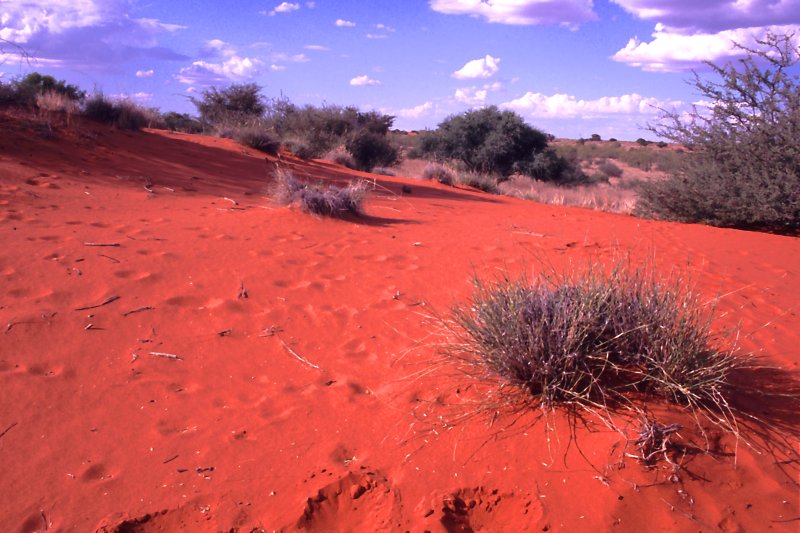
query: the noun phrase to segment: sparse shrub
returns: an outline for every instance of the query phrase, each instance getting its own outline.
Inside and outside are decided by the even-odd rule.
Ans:
[[[356,163],[352,156],[345,148],[340,146],[329,152],[322,158],[351,169],[356,169]]]
[[[371,170],[371,173],[374,174],[386,176],[396,176],[396,173],[391,169],[383,167],[376,167]]]
[[[262,152],[272,155],[277,155],[281,145],[280,141],[276,139],[274,135],[257,127],[243,127],[236,131],[235,138],[238,142],[251,147]]]
[[[668,145],[669,144],[663,141],[660,141],[656,143],[656,146],[660,148],[666,148]]]
[[[355,160],[356,166],[359,170],[368,171],[377,166],[391,166],[398,162],[398,152],[389,139],[385,135],[373,132],[365,129],[352,136],[346,143],[346,147]]]
[[[114,103],[116,109],[118,114],[113,124],[120,129],[138,130],[149,125],[150,119],[148,110],[130,100],[124,99]]]
[[[465,174],[459,174],[458,179],[459,183],[472,187],[491,194],[498,194],[499,192],[497,184],[498,181],[496,177],[490,175],[474,173],[467,173]]]
[[[712,66],[718,81],[704,81],[696,76],[694,85],[704,99],[715,103],[708,112],[694,111],[687,120],[677,113],[667,113],[661,117],[661,123],[651,129],[661,137],[694,148],[693,153],[684,155],[687,162],[668,179],[645,185],[642,189],[638,212],[643,215],[688,222],[701,222],[721,226],[795,233],[800,226],[800,82],[789,70],[799,62],[793,35],[768,35],[758,51],[744,48],[748,55],[738,61],[739,65]]]
[[[114,125],[118,128],[123,129],[137,130],[148,125],[149,120],[147,111],[137,104],[129,100],[112,101],[99,92],[94,94],[85,100],[82,111],[82,115],[90,119],[100,122]]]
[[[197,119],[186,113],[183,114],[175,112],[168,112],[161,115],[166,129],[173,131],[177,131],[187,133],[199,133],[203,131],[203,126]]]
[[[452,186],[455,181],[455,173],[449,168],[439,163],[427,163],[423,170],[422,179],[427,180],[433,180],[446,185]]]
[[[275,201],[281,205],[296,205],[303,211],[314,215],[334,217],[359,216],[363,214],[363,203],[366,196],[366,184],[362,181],[352,182],[345,186],[308,184],[297,179],[290,172],[278,172],[273,187],[272,194]]]
[[[621,177],[623,174],[623,170],[617,165],[610,161],[605,161],[598,166],[598,171],[604,174],[609,177]]]
[[[507,276],[491,284],[475,278],[472,301],[454,307],[446,325],[454,341],[446,350],[464,373],[494,386],[493,396],[486,399],[487,408],[536,406],[545,409],[561,406],[605,409],[632,405],[631,395],[643,394],[693,408],[715,410],[714,418],[728,419],[725,397],[729,373],[745,363],[733,354],[733,347],[719,347],[721,339],[713,333],[711,317],[706,307],[681,279],[660,279],[652,271],[641,267],[632,269],[620,261],[607,274],[601,265],[593,265],[581,272],[562,275],[547,272],[531,282],[524,278],[512,279]]]
[[[283,147],[291,153],[302,159],[308,160],[317,157],[317,151],[310,147],[305,140],[297,139],[289,139],[282,142]]]
[[[591,135],[589,140],[594,142],[598,142],[602,141],[602,139],[600,135],[596,133],[595,133]]]
[[[99,122],[108,123],[113,123],[119,117],[119,111],[111,100],[107,99],[102,93],[95,93],[84,102],[82,113],[86,117]]]
[[[652,143],[651,142],[643,138],[638,138],[635,142],[639,145],[645,147],[643,146],[647,146]]]
[[[85,92],[75,85],[68,84],[63,80],[57,80],[51,76],[33,72],[21,78],[13,80],[9,83],[0,85],[0,105],[10,105],[24,107],[32,107],[37,106],[37,100],[42,94],[49,93],[60,96],[69,101],[78,102],[85,97]]]

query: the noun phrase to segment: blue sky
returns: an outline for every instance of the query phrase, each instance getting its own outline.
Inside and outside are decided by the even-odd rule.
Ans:
[[[699,99],[687,82],[693,69],[703,71],[703,61],[726,62],[740,53],[731,43],[752,44],[768,30],[800,32],[800,0],[335,0],[297,1],[231,0],[167,1],[149,0],[0,0],[0,71],[6,79],[35,70],[111,95],[131,97],[145,105],[184,112],[195,111],[188,98],[210,86],[255,81],[267,97],[283,95],[296,103],[357,105],[397,116],[395,126],[404,129],[434,128],[445,117],[477,106],[496,105],[516,111],[531,124],[558,136],[575,138],[598,133],[605,138],[633,139],[649,135],[640,127],[654,120],[657,107],[682,110]],[[17,46],[32,56],[22,62]]]

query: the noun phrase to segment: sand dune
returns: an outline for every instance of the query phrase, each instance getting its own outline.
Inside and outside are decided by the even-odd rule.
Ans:
[[[324,162],[304,162],[285,153],[279,161],[228,140],[156,131],[126,133],[84,123],[45,139],[20,120],[0,115],[0,468],[0,531],[218,531],[222,530],[409,531],[796,531],[798,516],[798,412],[756,396],[741,399],[780,430],[764,436],[757,425],[743,428],[743,437],[756,447],[712,431],[714,453],[687,456],[677,482],[669,481],[669,464],[647,469],[631,458],[619,465],[620,435],[598,424],[573,428],[562,418],[500,433],[476,419],[442,432],[436,425],[457,384],[427,370],[437,357],[428,316],[468,297],[471,276],[536,270],[543,261],[558,268],[630,254],[634,261],[651,260],[660,271],[689,271],[709,300],[721,295],[719,328],[741,325],[741,347],[790,372],[799,371],[800,240],[791,237],[649,221],[573,208],[549,206],[403,178],[361,174]],[[358,174],[374,182],[362,221],[319,219],[270,203],[267,187],[278,165],[311,179],[346,180]],[[743,376],[766,387],[784,374]],[[672,420],[686,422],[690,415],[654,406]]]

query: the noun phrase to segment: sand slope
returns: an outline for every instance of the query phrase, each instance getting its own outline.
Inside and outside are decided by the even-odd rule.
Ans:
[[[349,179],[354,173],[331,164],[283,157],[281,162],[230,141],[156,131],[125,133],[86,123],[44,139],[18,119],[0,115],[0,513],[1,531],[217,531],[221,530],[398,531],[642,531],[797,531],[799,467],[786,452],[798,445],[796,404],[744,397],[753,411],[781,427],[786,442],[768,441],[745,429],[760,453],[724,435],[713,435],[715,455],[688,455],[678,483],[668,481],[667,465],[647,470],[631,459],[618,466],[620,435],[597,425],[577,428],[571,443],[569,425],[559,418],[548,433],[541,424],[499,434],[477,419],[445,432],[426,422],[444,414],[458,384],[428,370],[437,357],[426,315],[468,297],[471,275],[536,269],[542,259],[557,267],[629,254],[636,261],[650,258],[660,269],[690,271],[709,299],[722,293],[720,328],[741,322],[743,347],[792,372],[800,365],[798,298],[800,294],[800,240],[790,237],[647,221],[578,209],[554,207],[400,178],[376,177],[364,221],[323,220],[270,204],[266,189],[277,164],[314,179]],[[749,379],[772,385],[787,375],[765,371]],[[663,415],[685,421],[686,416],[673,410]]]

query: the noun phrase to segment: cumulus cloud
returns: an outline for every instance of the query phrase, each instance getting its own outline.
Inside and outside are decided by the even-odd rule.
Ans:
[[[349,84],[352,86],[374,86],[381,85],[381,82],[377,80],[369,78],[367,75],[362,75],[354,78],[350,80]]]
[[[645,97],[635,93],[618,96],[603,97],[592,100],[579,99],[571,95],[563,94],[545,95],[541,93],[528,92],[521,97],[501,104],[501,107],[513,110],[523,115],[540,118],[577,118],[588,119],[624,115],[653,115],[658,113],[660,109],[668,109],[678,107],[683,104],[678,101],[665,101],[650,97]]]
[[[304,46],[305,49],[315,51],[330,51],[330,48],[320,45],[313,44],[309,44]]]
[[[758,48],[757,40],[763,40],[768,31],[777,34],[796,32],[795,45],[800,45],[800,26],[782,26],[758,27],[725,30],[715,33],[684,34],[671,31],[658,24],[650,42],[644,42],[636,38],[630,39],[626,46],[613,55],[612,59],[648,71],[675,71],[695,69],[710,61],[716,63],[723,62],[746,53],[735,46],[735,43],[752,48]]]
[[[154,72],[153,68],[148,70],[137,70],[135,74],[137,76],[135,77],[144,78],[148,78],[154,76]]]
[[[570,27],[576,27],[582,23],[598,19],[593,9],[593,0],[487,0],[483,1],[475,0],[431,0],[430,6],[433,10],[444,14],[467,15],[484,19],[491,23],[497,23],[513,25],[560,25]]]
[[[454,72],[452,76],[458,79],[467,79],[488,78],[497,73],[499,69],[498,65],[501,58],[495,58],[487,54],[484,58],[472,60],[468,62],[458,71]]]
[[[680,1],[670,0],[611,0],[638,18],[655,21],[664,25],[670,32],[679,32],[687,35],[696,33],[715,34],[723,30],[794,24],[800,23],[800,0],[712,0],[694,1],[684,0]]]
[[[429,114],[429,113],[434,107],[433,103],[429,101],[411,108],[400,109],[400,110],[396,112],[396,115],[403,118],[415,119],[420,118]]]
[[[298,3],[282,2],[270,11],[265,13],[269,16],[274,16],[279,13],[289,13],[300,9],[300,4]],[[264,14],[264,12],[261,13]]]
[[[472,106],[480,106],[484,105],[490,92],[495,92],[501,90],[503,86],[500,82],[495,82],[491,84],[486,84],[481,87],[472,87],[460,88],[456,90],[453,98],[457,102],[466,104]]]
[[[218,39],[213,39],[206,42],[200,50],[201,59],[195,61],[189,66],[181,69],[175,78],[182,83],[189,84],[208,85],[226,82],[250,79],[259,73],[264,67],[264,62],[257,58],[242,57],[233,45]]]
[[[37,66],[66,66],[85,69],[118,70],[125,61],[133,59],[164,59],[179,60],[187,58],[167,48],[158,46],[158,35],[176,31],[185,27],[148,18],[137,18],[133,11],[133,3],[128,0],[27,0],[23,2],[2,2],[0,9],[0,38],[10,43],[20,45],[33,54]],[[14,51],[6,52],[0,60],[15,59]]]
[[[207,85],[232,81],[238,81],[248,79],[258,74],[263,66],[263,62],[257,59],[234,55],[225,60],[217,63],[202,60],[194,61],[190,66],[181,69],[175,78],[182,83]]]
[[[341,19],[337,19],[334,24],[338,27],[355,27],[356,25],[355,23],[347,20]]]

